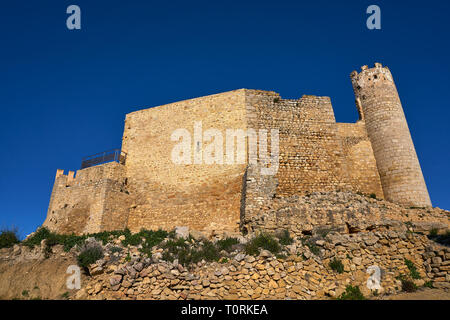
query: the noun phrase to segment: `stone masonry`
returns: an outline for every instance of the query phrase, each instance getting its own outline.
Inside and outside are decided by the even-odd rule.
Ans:
[[[62,170],[57,171],[56,177],[44,226],[56,232],[78,234],[125,228],[137,233],[141,228],[170,230],[177,226],[187,226],[191,229],[208,233],[237,232],[272,210],[272,206],[297,196],[303,196],[312,192],[330,192],[339,191],[371,195],[405,206],[430,207],[431,203],[395,85],[388,69],[378,64],[372,69],[363,66],[361,74],[354,71],[351,75],[360,120],[355,123],[336,123],[330,98],[305,95],[297,100],[283,99],[276,92],[243,89],[192,99],[137,111],[126,115],[121,150],[127,154],[125,164],[112,162],[64,174]],[[245,149],[248,156],[242,162],[205,163],[200,156],[213,142],[206,137],[205,132],[220,132],[224,141],[213,141],[227,149],[225,138],[229,129],[246,131]],[[261,167],[273,168],[275,163],[263,164],[255,153],[250,152],[250,130],[259,133],[267,129],[268,151],[272,152],[274,137],[270,129],[277,129],[279,137],[279,162],[274,175],[261,175]],[[192,164],[177,164],[172,161],[173,148],[178,142],[172,140],[172,133],[183,128],[193,139],[189,141]],[[261,152],[261,140],[257,148]]]
[[[361,73],[352,72],[351,77],[358,108],[362,117],[365,121],[367,133],[370,138],[380,176],[385,198],[390,201],[412,206],[431,206],[431,202],[412,140],[408,126],[394,81],[389,69],[376,62],[375,68],[369,69],[364,65]]]

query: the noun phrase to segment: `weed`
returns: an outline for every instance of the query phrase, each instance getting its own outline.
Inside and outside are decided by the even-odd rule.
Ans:
[[[11,247],[20,242],[18,234],[17,229],[13,228],[9,229],[4,229],[0,231],[0,249],[2,248],[6,248]]]
[[[219,251],[226,250],[224,251],[231,252],[232,246],[238,244],[239,244],[239,240],[235,238],[232,238],[228,237],[228,238],[220,240],[219,239],[216,243],[216,247],[217,246]]]
[[[87,268],[89,265],[94,263],[98,260],[102,258],[104,256],[102,247],[100,245],[96,244],[90,244],[90,245],[83,249],[77,258],[78,264],[81,267]]]
[[[358,286],[352,287],[354,286],[349,285],[346,287],[346,291],[337,299],[342,300],[365,300],[365,298],[363,294],[361,292]]]
[[[258,235],[246,244],[245,249],[246,253],[250,255],[255,255],[259,254],[259,249],[264,249],[269,251],[274,254],[275,254],[281,251],[281,248],[279,244],[276,239],[272,236],[268,234],[264,233],[261,233]]]
[[[176,240],[169,240],[162,246],[165,251],[163,253],[163,259],[167,261],[173,261],[177,258],[179,263],[185,266],[188,266],[192,264],[197,263],[203,260],[208,261],[219,261],[220,257],[219,250],[212,242],[208,241],[204,241],[202,245],[198,247],[190,246],[188,242],[184,238],[180,238]]]
[[[290,245],[294,242],[293,238],[291,238],[288,230],[285,230],[278,234],[277,237],[279,239],[279,243],[282,245]]]
[[[340,274],[342,274],[344,271],[344,266],[340,259],[335,258],[329,263],[329,267],[333,270]]]
[[[127,255],[125,258],[125,261],[128,262],[132,261],[131,260],[131,256],[129,251],[128,250]]]
[[[433,236],[429,236],[429,238],[438,243],[443,245],[448,246],[450,245],[450,230],[447,230],[445,234]]]
[[[119,253],[123,251],[123,248],[115,246],[110,248],[110,251],[113,255],[115,253]]]
[[[402,284],[402,290],[406,292],[414,292],[418,289],[416,285],[410,280],[403,279],[401,280]]]
[[[405,259],[405,263],[408,268],[410,272],[410,275],[412,279],[421,279],[421,277],[416,267],[413,262],[407,259]]]

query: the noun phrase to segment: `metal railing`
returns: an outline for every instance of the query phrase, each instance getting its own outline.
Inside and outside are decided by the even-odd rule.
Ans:
[[[82,158],[81,169],[83,169],[101,164],[109,162],[117,162],[121,164],[125,164],[126,157],[126,153],[121,151],[120,149],[114,149],[110,150],[99,153],[89,156]]]

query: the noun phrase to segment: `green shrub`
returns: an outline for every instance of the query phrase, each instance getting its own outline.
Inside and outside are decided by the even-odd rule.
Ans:
[[[183,265],[187,265],[193,262],[192,259],[192,254],[191,249],[183,237],[178,239],[172,239],[163,244],[162,247],[164,249],[163,254],[163,259],[167,261],[173,261],[178,258],[179,263]]]
[[[305,237],[301,239],[302,244],[308,247],[311,252],[315,255],[319,255],[320,251],[320,249],[309,237]]]
[[[110,252],[113,254],[115,253],[119,253],[123,251],[124,250],[120,247],[115,246],[110,248]]]
[[[278,253],[276,254],[275,255],[277,259],[283,260],[287,259],[287,258],[286,254]]]
[[[377,198],[375,193],[371,193],[370,196],[370,198],[374,199],[378,199]]]
[[[294,241],[290,236],[289,231],[287,230],[285,230],[282,232],[277,236],[281,245],[291,245]]]
[[[316,255],[319,255],[320,251],[320,249],[316,244],[308,242],[307,244],[306,244],[312,253]]]
[[[330,268],[340,274],[342,274],[344,271],[344,266],[340,259],[334,258],[329,264]]]
[[[145,230],[140,232],[145,241],[144,245],[147,247],[152,247],[161,243],[165,238],[169,236],[169,233],[166,231],[160,229],[156,231],[151,231]]]
[[[103,258],[103,250],[101,246],[97,245],[89,245],[81,251],[77,258],[78,264],[81,267],[87,268],[89,265],[94,263],[98,260]]]
[[[429,281],[425,282],[423,286],[429,288],[434,288],[432,281]]]
[[[361,292],[358,286],[354,287],[350,285],[349,284],[346,288],[346,291],[337,299],[342,300],[365,300],[365,298],[363,294]]]
[[[430,237],[434,237],[438,236],[438,229],[434,228],[430,230],[429,235]]]
[[[126,262],[130,262],[131,260],[131,256],[129,251],[128,251],[126,256],[125,259]]]
[[[50,231],[44,227],[40,227],[33,235],[23,242],[23,244],[32,248],[35,246],[40,245],[41,241],[45,239],[48,247],[58,244],[63,245],[66,252],[70,251],[74,246],[80,246],[84,243],[86,239],[92,237],[104,244],[108,243],[112,239],[117,238],[122,235],[128,236],[129,241],[132,242],[130,239],[132,236],[129,230],[106,231],[97,233],[78,236],[74,234],[68,235],[63,235],[54,233]]]
[[[405,263],[408,268],[410,272],[410,275],[412,279],[421,279],[421,277],[416,267],[413,262],[407,259],[405,259]]]
[[[42,241],[43,240],[48,238],[51,233],[46,227],[41,227],[36,230],[36,231],[32,236],[22,242],[22,244],[27,246],[33,248],[36,246],[39,246]]]
[[[74,247],[77,246],[81,246],[87,238],[87,236],[77,236],[73,234],[71,235],[62,235],[60,238],[61,243],[64,247],[64,251],[68,252],[69,251]]]
[[[184,239],[180,238],[181,239],[167,241],[162,247],[164,249],[163,254],[163,259],[167,261],[173,261],[177,258],[179,263],[185,266],[200,262],[201,260],[210,261],[219,261],[220,257],[219,249],[210,241],[204,241],[202,245],[198,247],[192,246]]]
[[[131,245],[136,246],[140,244],[142,245],[142,249],[139,250],[148,256],[151,256],[152,248],[156,245],[160,244],[165,238],[169,236],[168,232],[160,229],[156,231],[142,229],[139,233],[132,234],[127,228],[124,233],[126,239],[122,241],[123,246]]]
[[[198,251],[194,251],[193,258],[194,256],[194,262],[197,262],[202,260],[209,261],[218,261],[220,258],[219,250],[218,249],[213,243],[209,241],[205,241],[202,247]]]
[[[434,241],[443,245],[448,246],[450,245],[450,230],[447,230],[446,233],[441,235],[437,234],[437,230],[435,233],[433,230],[430,232],[430,235],[428,237]],[[434,234],[436,235],[432,235],[432,232]]]
[[[269,251],[275,254],[279,252],[280,252],[281,248],[279,244],[276,239],[272,236],[268,234],[264,233],[261,233],[258,235],[246,244],[245,249],[246,253],[250,255],[258,255],[260,249],[264,249]]]
[[[142,240],[142,238],[141,233],[132,234],[129,229],[125,229],[124,235],[126,239],[122,240],[122,245],[127,246],[129,245],[134,246],[141,244]]]
[[[175,229],[169,232],[168,233],[167,237],[170,239],[175,239],[176,237],[176,233]]]
[[[33,235],[23,242],[23,244],[32,248],[40,244],[42,240],[46,240],[46,256],[51,252],[51,247],[57,244],[63,245],[66,252],[70,251],[74,246],[82,246],[85,240],[92,237],[101,242],[105,245],[112,240],[118,238],[123,235],[126,239],[121,242],[125,246],[131,245],[134,246],[142,245],[141,253],[151,254],[151,248],[160,243],[167,237],[173,236],[175,232],[169,233],[162,230],[153,231],[149,230],[142,230],[138,233],[132,234],[129,229],[122,230],[108,231],[78,236],[74,234],[68,235],[62,235],[51,232],[46,227],[40,227]]]
[[[22,292],[22,296],[26,297],[29,296],[29,291],[27,290],[23,290]]]
[[[219,262],[223,264],[230,262],[229,261],[229,259],[225,257],[221,257],[223,258],[219,259]]]
[[[414,292],[418,289],[416,285],[410,280],[403,279],[401,280],[402,284],[402,290],[406,292]]]
[[[12,228],[13,229],[5,229],[0,231],[0,249],[2,248],[6,248],[14,246],[16,244],[20,243],[18,233],[16,229]]]
[[[228,238],[216,241],[216,245],[219,251],[225,250],[225,251],[229,252],[232,250],[232,246],[238,244],[239,244],[239,240],[235,238],[228,237]]]

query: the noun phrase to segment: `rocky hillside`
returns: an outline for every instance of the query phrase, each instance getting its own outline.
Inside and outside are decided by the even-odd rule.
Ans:
[[[329,194],[314,194],[300,198],[288,205],[271,208],[258,221],[265,221],[265,228],[260,227],[246,235],[205,235],[180,227],[173,231],[143,231],[133,235],[128,230],[82,236],[55,235],[43,229],[39,230],[25,241],[10,248],[0,249],[0,297],[8,299],[27,299],[31,298],[68,299],[335,299],[384,298],[403,291],[412,292],[421,287],[431,287],[450,291],[450,255],[448,226],[449,212],[440,209],[402,208],[381,200],[345,193]],[[64,283],[69,276],[66,272],[69,265],[79,265],[81,269],[81,290],[68,290]],[[297,221],[297,229],[285,226],[287,213],[321,217],[321,212],[325,212],[329,219]]]
[[[450,212],[439,208],[427,208],[405,207],[383,200],[377,199],[375,195],[366,195],[347,192],[317,192],[302,196],[294,196],[287,198],[274,198],[264,206],[259,214],[243,221],[243,226],[250,231],[264,231],[275,232],[280,230],[289,229],[292,234],[299,236],[310,233],[315,229],[322,228],[332,228],[344,233],[361,232],[365,230],[374,228],[383,221],[391,220],[400,221],[408,224],[412,231],[417,232],[427,233],[434,229],[440,232],[444,232],[450,228]]]

